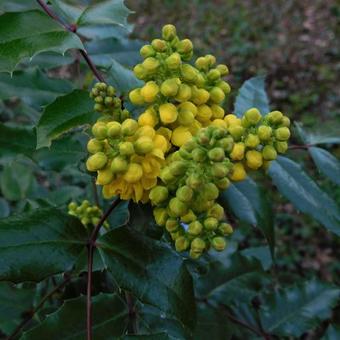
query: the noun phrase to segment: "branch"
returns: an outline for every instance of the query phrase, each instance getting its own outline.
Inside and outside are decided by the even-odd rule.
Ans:
[[[65,23],[58,15],[51,10],[43,0],[37,0],[38,4],[40,5],[47,15],[48,15],[56,21],[66,30],[73,33],[77,34],[79,38],[81,38],[77,32],[77,26],[74,24],[68,25],[70,24]],[[87,53],[86,50],[80,49],[79,50],[80,54],[81,54],[91,70],[97,79],[102,82],[106,82],[104,78],[98,70],[93,62]]]
[[[70,275],[66,274],[64,274],[65,277],[63,281],[58,285],[50,292],[44,296],[40,302],[34,309],[30,311],[28,316],[17,326],[13,332],[6,340],[10,340],[14,339],[27,324],[27,323],[31,321],[34,316],[44,305],[46,301],[50,298],[62,288],[70,281],[71,277]]]
[[[308,149],[308,148],[313,146],[313,144],[307,144],[305,145],[290,145],[289,148],[291,150],[302,149],[306,149],[304,150]]]
[[[88,241],[87,247],[88,251],[88,262],[87,285],[87,340],[92,340],[92,277],[93,261],[94,251],[96,246],[96,242],[98,235],[100,229],[106,220],[112,212],[118,205],[122,201],[118,197],[111,205],[107,211],[103,214],[100,220],[94,229]]]

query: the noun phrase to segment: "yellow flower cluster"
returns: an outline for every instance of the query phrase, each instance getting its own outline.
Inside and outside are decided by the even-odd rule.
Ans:
[[[140,79],[145,81],[145,86],[130,91],[129,98],[133,104],[145,106],[145,111],[139,116],[138,121],[140,125],[161,128],[173,145],[179,147],[197,133],[199,129],[219,122],[224,116],[224,110],[221,106],[226,96],[230,91],[230,85],[221,78],[229,73],[226,65],[216,65],[216,59],[212,54],[197,58],[193,67],[189,62],[193,55],[193,43],[188,39],[180,40],[176,34],[176,28],[172,25],[165,25],[163,29],[162,39],[154,39],[150,45],[146,45],[141,48],[140,53],[144,59],[143,63],[136,65],[134,69],[135,75]]]
[[[70,202],[68,206],[68,212],[69,214],[78,218],[84,226],[88,228],[92,226],[92,227],[97,225],[102,215],[102,210],[98,207],[94,205],[91,205],[89,201],[85,200],[79,205],[75,202]],[[108,228],[109,226],[108,222],[106,220],[104,223],[104,227]]]

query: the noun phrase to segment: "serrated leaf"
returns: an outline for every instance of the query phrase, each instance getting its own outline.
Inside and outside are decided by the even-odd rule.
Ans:
[[[79,49],[84,49],[83,45],[78,37],[74,34],[65,30],[57,23],[43,12],[36,10],[22,12],[9,12],[0,16],[0,72],[12,72],[15,68],[19,61],[26,57],[32,57],[42,52],[55,52],[63,54],[68,50],[72,48]]]
[[[221,198],[222,203],[226,209],[230,208],[235,215],[242,221],[250,224],[259,228],[263,233],[268,242],[272,256],[274,257],[275,239],[274,221],[273,218],[272,209],[264,193],[251,178],[247,177],[244,181],[231,184],[227,190],[222,193]]]
[[[262,299],[263,303],[260,308],[260,317],[264,330],[279,336],[290,336],[299,337],[305,332],[317,327],[321,322],[331,316],[332,307],[338,302],[340,294],[340,290],[332,285],[315,280],[311,280],[295,286],[278,290],[272,293],[263,294]]]
[[[34,293],[34,289],[28,288],[20,288],[8,283],[4,282],[0,282],[0,327],[1,331],[8,335],[18,326],[22,318],[23,314],[31,309],[33,305]]]
[[[50,147],[52,140],[73,128],[81,125],[93,123],[97,115],[93,112],[93,102],[89,97],[89,92],[82,90],[75,90],[64,96],[59,97],[52,103],[47,106],[46,107],[37,125],[37,149],[44,147]]]
[[[105,265],[113,274],[116,282],[124,289],[130,291],[143,302],[150,304],[158,308],[168,316],[172,316],[176,318],[189,328],[192,328],[195,322],[195,306],[193,292],[192,279],[187,270],[180,256],[172,251],[169,247],[160,242],[148,238],[134,230],[123,227],[109,232],[98,239],[97,244],[99,252]]]
[[[301,166],[295,162],[287,158],[280,156],[271,165],[268,172],[274,183],[282,194],[293,203],[295,207],[305,213],[309,214],[335,234],[340,235],[340,214],[339,209],[336,204],[326,193],[322,191],[312,179],[303,171]]]
[[[122,201],[115,209],[113,213],[111,214],[107,220],[110,226],[110,228],[114,229],[125,225],[129,222],[130,217],[129,208],[128,210],[129,201]]]
[[[113,86],[119,89],[122,93],[126,93],[133,89],[142,85],[142,82],[136,78],[136,77],[132,71],[126,68],[117,62],[113,59],[111,60],[112,64],[108,71],[110,82]]]
[[[340,144],[339,130],[339,126],[337,122],[331,122],[321,124],[316,130],[308,129],[304,128],[302,124],[297,122],[294,124],[297,132],[304,143],[312,145],[325,144]]]
[[[39,9],[39,6],[36,1],[32,0],[10,0],[12,1],[1,0],[0,3],[0,11],[8,12],[23,11],[33,9]]]
[[[238,253],[235,253],[222,263],[219,261],[214,261],[210,263],[208,273],[196,280],[197,293],[201,298],[217,302],[217,303],[228,304],[233,301],[249,303],[252,298],[258,294],[258,292],[268,280],[263,271],[261,264],[257,259],[244,257]]]
[[[36,140],[36,136],[32,128],[28,128],[9,126],[0,123],[0,157],[7,156],[14,156],[20,154],[30,156],[34,153],[35,149]]]
[[[53,169],[54,170],[58,171],[62,170],[65,166],[75,165],[79,163],[79,161],[86,157],[86,152],[83,146],[78,141],[73,139],[69,136],[64,136],[54,142],[50,148],[44,148],[37,150],[34,158],[42,168],[49,170]]]
[[[79,187],[73,185],[71,186],[64,185],[58,189],[49,193],[46,198],[47,200],[57,206],[60,206],[65,204],[72,200],[76,200],[83,195],[84,195],[84,190]]]
[[[77,6],[71,4],[65,1],[61,0],[50,0],[55,10],[64,18],[66,22],[77,22],[78,19],[86,7],[81,4],[77,3]]]
[[[4,100],[14,97],[18,97],[27,104],[39,107],[53,101],[56,97],[69,92],[72,91],[73,87],[69,81],[58,79],[54,79],[47,77],[48,76],[38,69],[34,68],[35,69],[29,69],[25,71],[15,71],[12,76],[8,74],[0,74],[0,99]]]
[[[55,340],[65,339],[82,340],[86,337],[86,297],[82,296],[77,298],[65,301],[61,308],[52,314],[48,315],[46,319],[41,324],[24,334],[21,339],[26,340],[46,339]],[[94,339],[111,339],[120,337],[124,332],[127,324],[128,312],[125,304],[117,294],[100,294],[92,298],[93,318],[92,326]]]
[[[103,25],[107,24],[114,25],[127,26],[127,17],[131,12],[125,5],[123,0],[106,0],[88,7],[81,15],[76,23],[80,26],[95,25]]]
[[[12,201],[18,201],[26,198],[28,193],[32,187],[34,179],[33,175],[33,171],[26,165],[21,163],[17,161],[13,161],[6,164],[0,177],[0,183],[1,191],[3,195],[7,200]]]
[[[322,340],[338,340],[340,337],[340,326],[338,325],[336,325],[330,324],[327,329],[326,332],[322,338]]]
[[[5,219],[0,219],[0,280],[3,281],[21,282],[26,281],[40,281],[49,276],[71,269],[78,257],[81,251],[86,246],[87,235],[86,230],[78,220],[70,216],[55,208],[42,208],[31,212],[12,216]]]
[[[322,173],[334,182],[335,184],[340,185],[340,163],[337,158],[335,158],[332,154],[325,150],[317,147],[309,147],[308,150],[316,165],[320,172]]]
[[[266,93],[265,86],[265,76],[257,76],[250,79],[244,82],[240,89],[237,97],[236,98],[234,111],[237,116],[240,117],[249,109],[254,107],[258,109],[263,116],[270,111],[269,105],[269,101]]]
[[[253,247],[247,248],[243,250],[240,252],[243,256],[248,257],[253,257],[259,260],[261,263],[264,270],[268,270],[271,268],[272,264],[272,259],[269,247],[265,246],[259,246],[257,247]]]

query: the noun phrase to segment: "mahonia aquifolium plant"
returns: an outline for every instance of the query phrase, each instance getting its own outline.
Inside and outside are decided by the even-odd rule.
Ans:
[[[192,258],[197,258],[211,247],[220,252],[226,247],[226,237],[233,232],[232,226],[227,222],[224,208],[216,202],[220,192],[228,188],[230,181],[243,181],[248,171],[266,169],[279,153],[285,153],[288,147],[290,120],[279,111],[271,111],[263,117],[257,108],[249,108],[240,119],[234,114],[225,113],[222,104],[231,90],[229,84],[221,78],[229,73],[227,65],[217,64],[214,55],[199,57],[192,64],[193,44],[189,39],[179,40],[174,25],[165,25],[162,31],[162,39],[154,39],[150,45],[143,46],[140,51],[144,61],[134,67],[135,76],[144,82],[143,87],[134,89],[128,94],[131,104],[144,107],[144,112],[136,119],[131,118],[130,113],[122,107],[122,102],[117,96],[114,88],[104,83],[97,83],[89,94],[95,101],[94,109],[103,114],[92,127],[93,138],[89,140],[87,147],[90,154],[86,164],[88,171],[97,171],[97,184],[103,186],[103,196],[108,199],[117,196],[125,200],[152,204],[155,222],[166,229],[179,252],[188,250]],[[85,214],[71,203],[70,212],[87,221],[92,221],[91,217]]]

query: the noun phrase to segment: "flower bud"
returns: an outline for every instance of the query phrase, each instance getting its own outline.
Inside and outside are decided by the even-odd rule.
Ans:
[[[198,120],[201,122],[208,122],[210,119],[212,115],[212,113],[211,108],[207,105],[203,104],[203,105],[198,106],[196,118]]]
[[[212,247],[216,250],[219,251],[223,251],[226,247],[226,242],[224,238],[219,236],[215,237],[214,237],[211,243]]]
[[[144,45],[140,50],[140,55],[144,58],[153,57],[156,53],[156,52],[152,46],[150,45]]]
[[[176,197],[175,197],[171,199],[169,203],[169,208],[172,213],[176,216],[179,217],[183,216],[187,213],[188,209],[188,207],[185,203],[181,201]]]
[[[200,105],[204,104],[209,100],[210,94],[207,90],[203,89],[198,89],[194,87],[192,87],[192,100],[195,104]],[[212,113],[211,114],[212,116]]]
[[[153,81],[149,81],[143,86],[140,92],[145,102],[150,103],[154,102],[159,92],[159,88],[157,84]]]
[[[126,119],[121,125],[121,130],[123,134],[123,135],[127,136],[131,136],[135,134],[139,126],[138,125],[137,121],[136,121],[133,119]]]
[[[261,152],[254,150],[250,150],[252,151],[247,151],[246,156],[246,163],[249,168],[255,170],[261,167],[263,163],[262,154]]]
[[[226,236],[229,235],[233,233],[233,229],[231,225],[227,223],[224,222],[220,224],[218,228],[221,233]]]
[[[283,116],[283,114],[279,111],[273,111],[269,113],[268,112],[267,117],[270,123],[274,124],[278,124],[281,123]]]
[[[143,64],[137,64],[133,69],[133,71],[135,75],[137,78],[142,80],[145,79],[146,75],[147,75],[145,70],[143,66],[141,65]]]
[[[158,122],[156,115],[149,110],[146,110],[145,112],[141,114],[138,118],[138,124],[141,126],[147,126],[154,127]]]
[[[177,238],[175,242],[175,247],[176,251],[181,252],[186,250],[189,246],[189,242],[185,237],[181,236]]]
[[[156,208],[153,210],[153,214],[157,225],[162,226],[164,226],[167,220],[168,216],[168,215],[165,208]]]
[[[225,158],[225,154],[223,149],[219,147],[215,147],[208,152],[208,156],[210,160],[217,162],[221,161]]]
[[[219,220],[223,219],[224,215],[224,208],[220,205],[217,203],[216,203],[209,209],[208,214],[209,217],[213,217],[218,220]]]
[[[242,163],[240,162],[234,164],[229,176],[229,178],[233,181],[241,181],[245,179],[247,174]]]
[[[262,153],[262,155],[264,160],[270,160],[268,161],[275,160],[277,157],[277,153],[274,147],[269,145],[267,145],[263,148]]]
[[[175,122],[177,118],[178,114],[177,109],[175,105],[170,103],[168,103],[160,105],[159,110],[160,116],[160,120],[165,124],[169,124]]]
[[[135,183],[139,181],[142,177],[143,175],[143,171],[141,165],[136,163],[130,163],[128,166],[128,168],[123,177],[125,181],[126,181],[129,183]]]
[[[288,148],[288,143],[284,141],[278,141],[274,143],[275,147],[275,150],[276,148],[277,152],[282,154],[286,152]]]
[[[159,177],[160,177],[163,182],[167,184],[172,182],[175,178],[175,176],[171,171],[169,167],[165,167],[167,168],[163,168],[161,172]]]
[[[87,144],[87,148],[88,152],[94,154],[103,150],[103,143],[100,141],[96,139],[90,139]]]
[[[257,135],[253,134],[250,134],[246,137],[245,142],[246,147],[251,148],[256,148],[260,143],[259,137]]]
[[[188,213],[183,216],[181,216],[181,222],[188,223],[189,223],[196,220],[197,218],[193,211],[190,209],[188,212]]]
[[[212,104],[210,108],[211,108],[212,114],[212,118],[217,119],[223,119],[225,114],[225,113],[224,109],[220,106],[216,104]]]
[[[96,139],[101,140],[105,139],[107,136],[107,128],[105,123],[101,122],[98,122],[94,124],[92,128],[92,133]]]
[[[186,181],[186,184],[193,189],[195,189],[199,188],[202,183],[201,177],[199,175],[195,174],[190,174],[192,175],[189,175]]]
[[[111,170],[113,173],[117,173],[126,171],[128,167],[128,163],[125,158],[121,157],[122,156],[118,156],[114,158],[111,163]]]
[[[197,148],[192,151],[192,157],[195,162],[204,162],[206,159],[206,151],[202,150],[204,149]]]
[[[114,178],[114,175],[109,167],[106,168],[101,170],[98,170],[98,172],[96,184],[101,185],[106,185],[110,183],[111,183]]]
[[[176,176],[180,176],[180,175],[184,174],[187,169],[188,164],[187,163],[186,161],[173,161],[169,166],[171,173]]]
[[[166,58],[165,62],[167,67],[171,70],[175,70],[179,68],[181,64],[181,57],[179,53],[175,52],[176,53],[172,53],[168,58]]]
[[[180,147],[190,140],[192,139],[192,135],[188,127],[184,126],[179,126],[173,131],[171,139],[172,144],[176,145],[176,146]]]
[[[107,157],[103,152],[99,152],[91,156],[87,159],[86,166],[89,171],[96,171],[103,168],[106,165],[107,161]]]
[[[153,73],[157,70],[160,65],[159,61],[156,58],[152,57],[148,57],[143,61],[142,65],[147,72],[149,73]]]
[[[176,197],[183,202],[190,202],[193,196],[193,191],[190,187],[185,185],[177,189],[176,193]]]
[[[208,80],[213,81],[214,81],[218,80],[221,76],[221,75],[218,69],[212,69],[208,72],[207,76]]]
[[[178,78],[172,78],[166,80],[161,84],[161,88],[160,89],[162,94],[167,97],[175,97],[179,89],[180,81]]]
[[[193,114],[191,111],[183,109],[181,109],[178,114],[178,118],[177,120],[179,124],[184,126],[188,126],[192,124],[194,120],[195,119]]]
[[[75,211],[77,207],[77,206],[76,202],[73,202],[73,201],[68,204],[68,209],[71,211]]]
[[[211,174],[216,178],[222,178],[226,176],[228,174],[229,170],[228,166],[222,163],[214,163],[216,164],[212,164],[211,169]]]
[[[144,103],[144,98],[141,94],[141,89],[138,88],[133,90],[129,93],[129,98],[132,104],[137,105],[143,105]]]
[[[208,70],[209,66],[209,61],[204,57],[199,57],[195,62],[195,66],[200,70]]]
[[[193,45],[190,39],[183,39],[176,45],[178,53],[185,54],[191,52],[193,49]]]
[[[192,103],[193,102],[187,101],[186,102],[182,102],[178,107],[179,110],[187,110],[193,113],[194,116],[196,116],[198,111],[197,106]]]
[[[272,134],[272,130],[271,127],[263,125],[259,126],[257,133],[261,141],[268,141],[270,138]]]
[[[175,96],[176,101],[180,102],[184,102],[188,101],[191,97],[192,93],[191,88],[189,85],[185,84],[181,84],[179,87],[176,97]]]
[[[168,24],[164,26],[163,25],[162,32],[162,36],[164,40],[168,41],[173,40],[176,36],[176,29],[174,25]]]
[[[230,154],[230,158],[233,160],[242,160],[244,157],[245,147],[244,143],[235,143],[233,147],[232,152]]]
[[[216,181],[215,182],[216,186],[221,190],[224,190],[228,188],[230,184],[230,182],[227,177],[223,178],[222,178]]]
[[[290,135],[290,131],[288,127],[281,127],[275,130],[275,137],[280,141],[287,141],[289,139]]]
[[[216,66],[216,70],[217,68],[220,73],[222,77],[223,76],[224,76],[229,74],[229,70],[227,66],[223,64],[220,64]]]
[[[288,117],[284,116],[283,115],[281,125],[285,127],[289,127],[290,125],[290,119]]]
[[[236,141],[241,139],[241,138],[244,134],[244,128],[241,126],[237,125],[233,125],[229,127],[228,130],[231,135]]]
[[[189,224],[188,233],[193,236],[197,236],[202,233],[203,228],[202,224],[198,221],[194,221]]]
[[[108,137],[115,138],[119,136],[121,132],[121,124],[117,122],[109,122],[107,125],[107,133]]]
[[[215,56],[214,56],[210,54],[206,55],[205,57],[208,62],[209,67],[211,67],[216,63],[216,59]]]
[[[165,41],[160,39],[154,39],[151,44],[153,48],[156,52],[164,52],[166,50],[167,46]]]
[[[218,225],[218,220],[216,218],[212,217],[209,217],[204,220],[204,225],[205,229],[209,230],[213,230],[217,229]]]
[[[219,191],[215,184],[213,183],[206,183],[203,188],[202,191],[202,196],[203,196],[205,200],[209,201],[217,199],[219,195]]]
[[[241,121],[237,116],[232,114],[229,114],[225,116],[224,119],[227,122],[228,126],[229,127],[238,125],[239,126],[241,125]]]
[[[142,155],[149,153],[154,149],[154,144],[151,138],[147,136],[142,136],[141,138],[140,136],[134,144],[134,149],[137,154]]]
[[[197,75],[197,70],[192,66],[188,64],[184,64],[182,65],[181,66],[181,74],[183,78],[186,82],[194,82],[195,79]]]
[[[130,156],[134,154],[135,152],[133,144],[130,142],[121,142],[119,145],[119,151],[121,155]]]
[[[220,81],[216,84],[218,88],[219,88],[223,91],[225,95],[229,94],[231,92],[231,88],[229,84],[225,81],[222,80]]]
[[[171,233],[176,232],[179,226],[179,224],[176,218],[170,218],[166,220],[165,226],[166,230]]]
[[[260,121],[262,117],[260,111],[256,108],[252,108],[248,110],[247,110],[244,115],[247,121],[252,124],[255,125]]]
[[[206,245],[204,240],[200,238],[196,238],[192,240],[191,245],[191,249],[193,252],[200,253],[205,249]]]
[[[225,138],[220,139],[217,143],[218,146],[222,148],[227,152],[231,152],[232,148],[233,148],[234,142],[233,138],[229,137],[225,137]]]
[[[165,201],[168,197],[168,189],[164,186],[157,186],[153,188],[152,188],[149,194],[149,197],[152,203],[152,204],[157,205]]]
[[[213,87],[210,91],[210,100],[217,104],[219,104],[225,99],[225,95],[223,91],[218,87]]]

